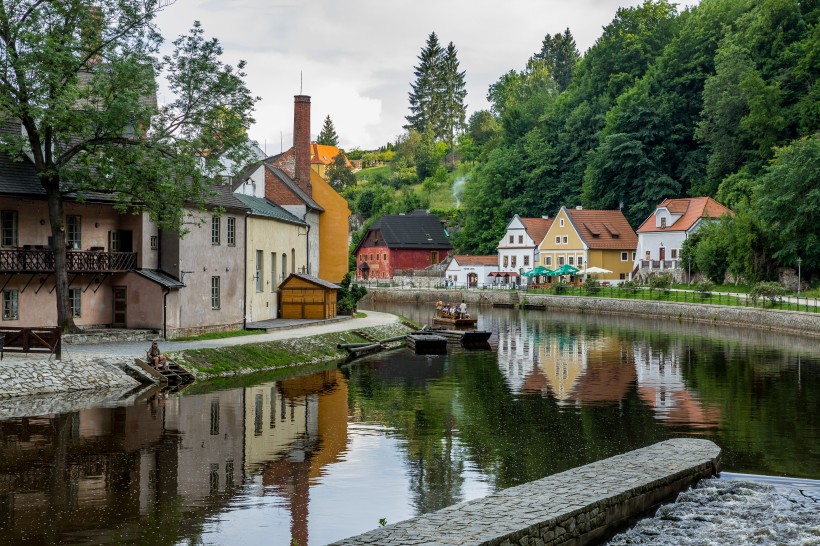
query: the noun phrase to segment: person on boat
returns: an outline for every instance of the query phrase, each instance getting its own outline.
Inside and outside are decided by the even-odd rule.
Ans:
[[[462,298],[462,301],[460,305],[460,317],[463,318],[469,318],[469,316],[467,312],[467,307],[465,302]]]
[[[168,369],[168,360],[166,355],[161,354],[157,344],[157,340],[153,340],[150,348],[147,353],[147,357],[150,363],[157,369]]]
[[[438,300],[435,305],[436,307],[436,314],[437,318],[442,316],[442,311],[444,304],[442,300]]]

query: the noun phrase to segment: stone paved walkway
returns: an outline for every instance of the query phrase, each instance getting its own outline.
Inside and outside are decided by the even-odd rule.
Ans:
[[[267,333],[210,340],[177,342],[173,341],[159,342],[160,349],[164,352],[176,351],[190,349],[213,348],[265,342],[286,339],[304,337],[392,324],[399,320],[395,315],[368,310],[366,317],[340,321],[320,322],[313,321],[303,326],[284,321],[281,328]],[[69,360],[74,356],[78,357],[101,356],[142,356],[148,350],[150,343],[144,342],[124,342],[120,343],[112,343],[77,345],[63,345],[63,360]]]

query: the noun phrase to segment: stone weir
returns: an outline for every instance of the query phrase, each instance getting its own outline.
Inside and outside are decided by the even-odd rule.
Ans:
[[[666,441],[501,491],[486,497],[458,504],[445,509],[384,527],[333,544],[339,545],[476,545],[499,546],[532,545],[579,545],[596,543],[621,529],[633,519],[648,514],[657,504],[670,500],[700,479],[715,475],[719,472],[720,448],[709,440],[681,438]]]

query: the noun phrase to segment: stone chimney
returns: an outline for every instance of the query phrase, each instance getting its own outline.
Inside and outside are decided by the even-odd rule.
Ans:
[[[295,180],[298,186],[309,195],[312,196],[312,189],[310,181],[310,96],[302,95],[295,95],[294,100],[294,140],[293,144],[295,165],[294,169],[295,175]]]

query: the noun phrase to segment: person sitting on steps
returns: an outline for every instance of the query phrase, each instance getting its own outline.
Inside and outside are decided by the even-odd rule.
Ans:
[[[150,363],[157,369],[168,369],[168,360],[166,355],[161,354],[157,344],[157,340],[153,340],[150,348],[147,353],[147,357]]]

